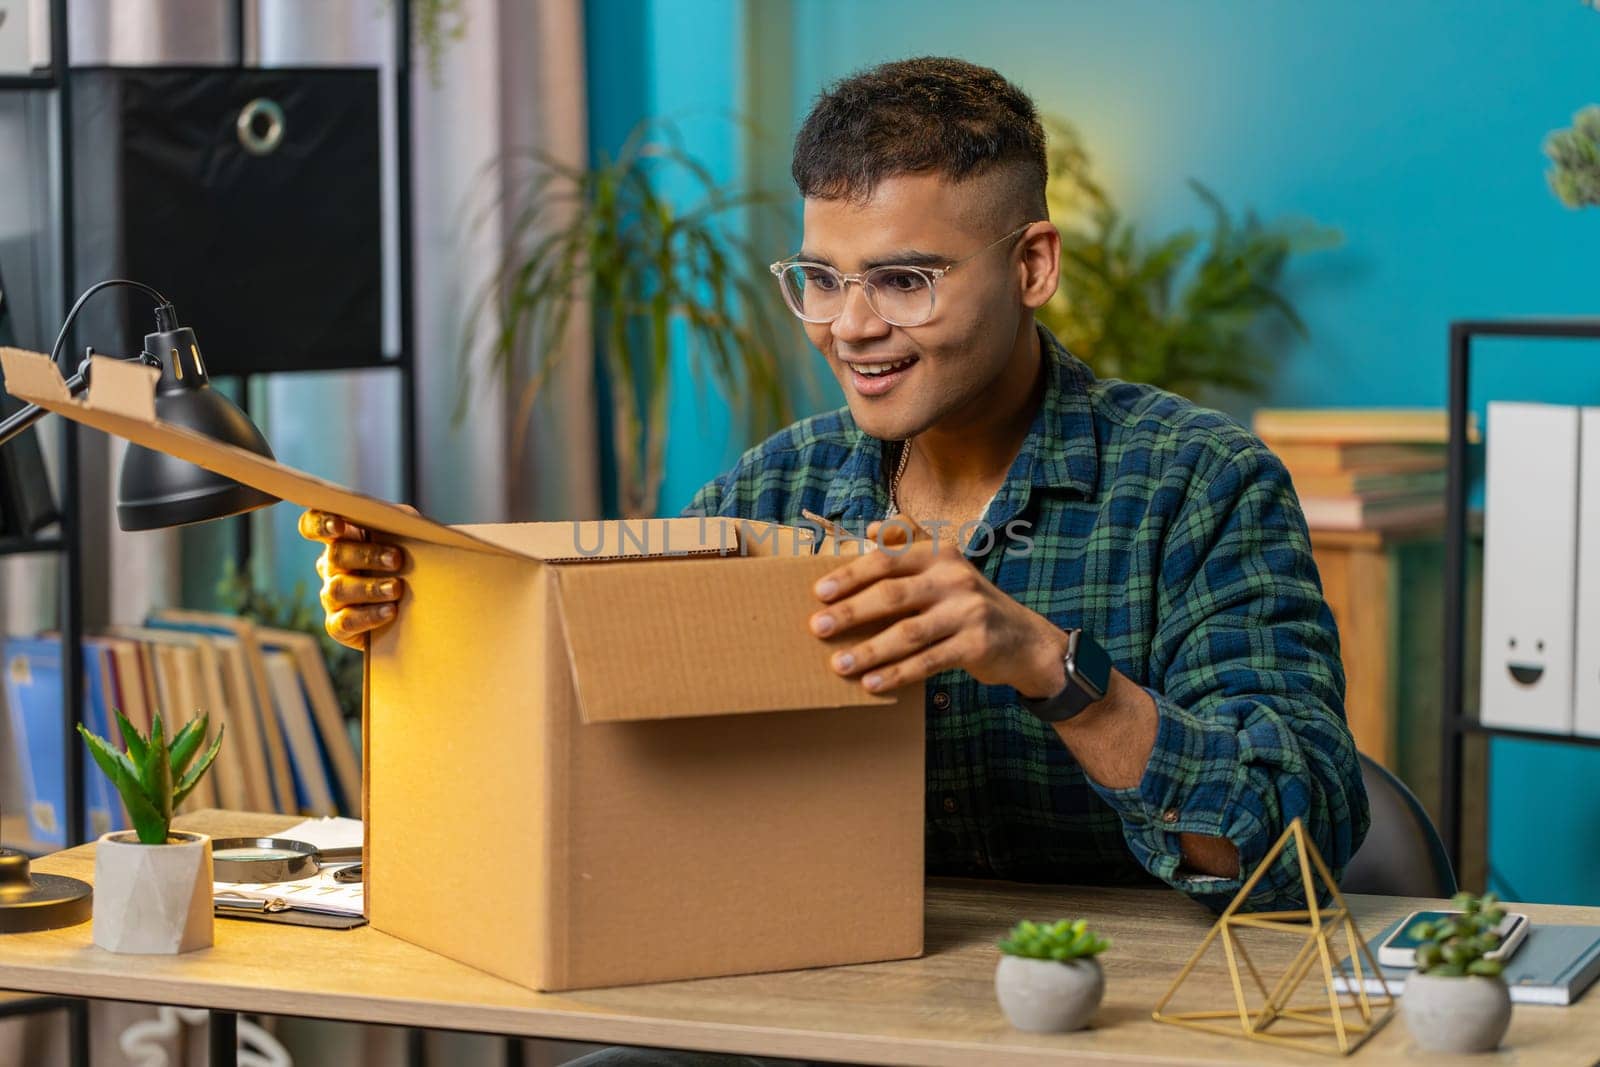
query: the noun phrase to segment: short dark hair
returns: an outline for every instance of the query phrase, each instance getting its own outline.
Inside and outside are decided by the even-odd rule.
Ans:
[[[1045,134],[1031,98],[992,69],[950,57],[920,57],[885,63],[840,80],[822,91],[796,137],[791,173],[803,198],[867,200],[885,177],[933,170],[957,181],[999,170],[1011,172],[999,209],[1019,222],[1048,217],[1045,190],[1048,174]]]

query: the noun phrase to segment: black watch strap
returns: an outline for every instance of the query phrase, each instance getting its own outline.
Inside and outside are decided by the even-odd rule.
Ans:
[[[1021,697],[1022,706],[1043,721],[1053,723],[1070,720],[1104,697],[1109,687],[1111,665],[1109,657],[1097,641],[1084,630],[1076,629],[1068,632],[1068,647],[1063,661],[1066,684],[1060,693],[1041,699]]]

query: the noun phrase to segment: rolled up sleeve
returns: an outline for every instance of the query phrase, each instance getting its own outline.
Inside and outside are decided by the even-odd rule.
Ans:
[[[1369,816],[1356,750],[1346,722],[1337,630],[1322,594],[1305,523],[1287,473],[1275,456],[1258,443],[1225,456],[1211,473],[1197,476],[1164,541],[1158,600],[1159,614],[1146,687],[1160,716],[1154,748],[1141,782],[1133,788],[1096,790],[1121,816],[1128,846],[1149,872],[1217,911],[1227,906],[1292,820],[1299,818],[1336,879],[1366,834]],[[1273,863],[1248,896],[1251,910],[1301,908],[1306,902],[1298,855],[1291,845]],[[1208,877],[1182,868],[1178,836],[1184,832],[1228,838],[1239,849],[1240,873],[1232,878]]]

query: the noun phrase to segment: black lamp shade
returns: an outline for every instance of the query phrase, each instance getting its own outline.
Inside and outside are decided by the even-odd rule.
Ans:
[[[123,459],[117,510],[121,529],[139,531],[191,524],[243,513],[277,502],[275,497],[190,463],[132,444]],[[146,336],[146,351],[162,360],[163,370],[154,401],[158,419],[275,459],[264,437],[252,422],[232,401],[211,387],[192,330],[180,329]]]

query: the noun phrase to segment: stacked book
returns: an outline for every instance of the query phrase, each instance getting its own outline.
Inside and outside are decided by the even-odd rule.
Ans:
[[[84,641],[85,694],[81,720],[87,728],[123,748],[113,708],[146,733],[159,711],[169,737],[191,719],[209,713],[211,732],[225,726],[226,735],[214,765],[179,810],[209,807],[322,816],[360,812],[359,726],[344,719],[318,639],[309,633],[260,627],[236,616],[184,611],[154,612],[142,627],[113,627]],[[4,693],[12,744],[26,798],[29,834],[34,842],[59,846],[65,844],[61,657],[59,636],[46,634],[35,637],[6,637],[3,642]],[[130,826],[117,793],[85,754],[84,834],[91,837]]]
[[[1393,530],[1441,524],[1445,514],[1448,425],[1445,411],[1430,409],[1260,409],[1252,421],[1255,432],[1288,468],[1309,528],[1334,531]],[[1475,419],[1468,425],[1468,441],[1479,440]]]

